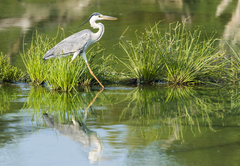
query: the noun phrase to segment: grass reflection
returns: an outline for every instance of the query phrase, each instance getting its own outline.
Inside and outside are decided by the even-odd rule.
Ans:
[[[127,100],[131,100],[126,108],[122,112],[120,119],[123,119],[127,114],[131,116],[131,121],[141,129],[140,135],[145,139],[150,140],[157,139],[169,133],[168,135],[170,139],[184,139],[184,131],[190,129],[195,136],[208,128],[212,131],[217,131],[216,127],[224,124],[224,118],[237,112],[239,108],[239,98],[234,97],[238,95],[227,90],[213,88],[193,87],[178,86],[159,88],[148,88],[139,86],[129,94]],[[233,98],[232,101],[229,100]]]
[[[0,114],[1,114],[10,110],[10,103],[11,101],[15,101],[17,99],[17,95],[16,92],[14,93],[10,93],[8,92],[14,89],[15,90],[17,89],[15,88],[6,86],[0,86]],[[11,90],[10,90],[10,88],[11,88]]]
[[[0,88],[0,95],[1,93],[0,97],[1,95],[0,100],[0,112],[1,114],[6,111],[9,110],[10,106],[10,99],[9,94],[8,96],[6,92],[5,92],[3,88]]]
[[[51,115],[57,116],[60,122],[71,121],[73,116],[76,120],[80,120],[81,121],[85,113],[86,115],[88,108],[90,117],[93,113],[94,115],[94,110],[89,106],[91,106],[98,96],[102,91],[95,92],[81,93],[62,93],[55,91],[50,91],[43,87],[32,87],[26,100],[24,105],[23,110],[27,110],[28,112],[32,114],[32,116],[37,118],[41,117],[43,113],[47,113]],[[103,96],[100,95],[102,99],[106,97],[107,96],[101,95]]]

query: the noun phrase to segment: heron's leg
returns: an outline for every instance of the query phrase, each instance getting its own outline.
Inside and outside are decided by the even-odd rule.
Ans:
[[[85,61],[87,65],[91,75],[95,78],[102,88],[104,89],[104,87],[94,74],[91,69],[87,61]]]
[[[68,66],[67,69],[68,71],[68,69],[75,58],[78,56],[80,51],[76,51],[73,56],[71,61]]]

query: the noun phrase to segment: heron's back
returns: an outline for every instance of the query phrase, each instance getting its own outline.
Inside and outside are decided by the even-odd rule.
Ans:
[[[66,56],[71,55],[77,51],[78,51],[82,52],[86,50],[91,43],[91,36],[93,33],[93,32],[87,29],[82,31],[81,31],[70,36],[66,38],[49,50],[47,52],[43,57],[44,60],[52,58],[57,56],[58,55]]]

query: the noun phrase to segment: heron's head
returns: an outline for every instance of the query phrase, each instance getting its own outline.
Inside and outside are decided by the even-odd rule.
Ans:
[[[96,13],[96,12],[92,14],[87,21],[80,25],[79,27],[83,25],[89,21],[92,22],[94,22],[98,20],[118,20],[116,19],[118,18],[114,17],[103,15],[99,13]]]
[[[103,15],[99,13],[94,13],[90,16],[89,20],[95,20],[93,21],[102,20],[118,20],[116,19],[118,18],[114,17]]]

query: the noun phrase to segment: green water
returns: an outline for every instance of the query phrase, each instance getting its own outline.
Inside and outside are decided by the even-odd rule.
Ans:
[[[18,83],[9,85],[0,85],[0,165],[81,165],[88,165],[92,164],[101,165],[190,165],[208,166],[217,165],[239,165],[240,141],[239,87],[170,87],[166,85],[152,86],[130,86],[108,85],[104,91],[100,91],[99,87],[79,89],[74,93],[51,92],[46,86],[40,87],[33,87],[27,84]],[[27,50],[35,32],[44,33],[51,37],[55,36],[59,25],[65,29],[66,36],[83,29],[90,29],[89,24],[77,28],[94,12],[117,17],[118,21],[101,21],[105,26],[105,33],[99,42],[105,49],[105,55],[113,54],[121,58],[125,56],[122,49],[117,45],[123,32],[128,28],[123,39],[130,40],[135,40],[135,31],[143,32],[146,27],[162,20],[161,26],[163,29],[168,27],[168,23],[187,20],[187,28],[192,31],[200,26],[207,34],[217,31],[216,37],[225,40],[229,40],[235,44],[239,43],[239,17],[240,1],[216,0],[207,1],[193,0],[150,0],[132,1],[126,0],[112,1],[108,0],[94,1],[86,0],[82,1],[72,0],[45,0],[37,1],[23,0],[19,1],[11,0],[1,0],[0,5],[0,51],[9,56],[12,64],[24,70],[24,68],[19,52],[24,44]],[[120,65],[115,67],[122,69]]]
[[[139,86],[135,87],[127,86],[109,86],[103,91],[97,88],[89,89],[79,89],[77,93],[68,94],[48,91],[48,88],[42,87],[34,88],[24,84],[16,84],[18,85],[2,86],[0,92],[3,99],[0,103],[3,109],[0,118],[0,147],[1,151],[0,162],[4,165],[56,165],[66,165],[66,163],[73,165],[88,164],[110,165],[114,164],[125,165],[227,165],[239,165],[239,157],[240,138],[239,131],[240,120],[239,111],[239,88],[187,87],[173,87],[161,86],[153,87]],[[92,104],[86,113],[85,111],[90,103]]]

